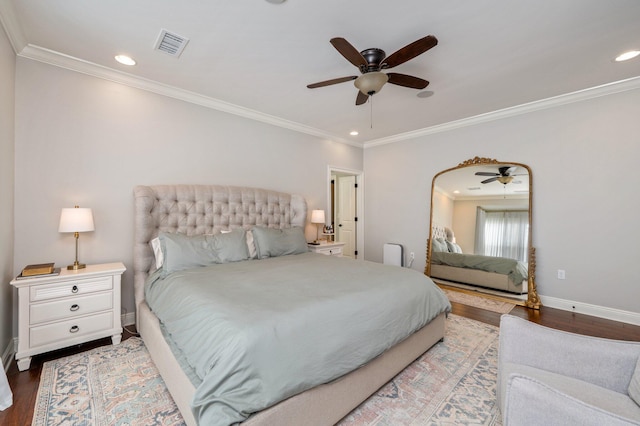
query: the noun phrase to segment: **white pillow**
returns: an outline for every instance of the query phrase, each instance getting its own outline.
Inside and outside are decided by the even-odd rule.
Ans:
[[[249,252],[249,256],[251,260],[257,258],[257,250],[255,245],[254,238],[252,230],[248,230],[246,233],[246,239]]]
[[[153,251],[154,252],[156,269],[160,269],[162,266],[164,262],[164,258],[163,254],[159,237],[156,237],[150,241]]]

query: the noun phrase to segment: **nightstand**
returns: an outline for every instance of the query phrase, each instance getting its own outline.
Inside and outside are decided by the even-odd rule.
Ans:
[[[333,256],[343,256],[343,248],[345,244],[344,242],[331,242],[329,243],[322,243],[318,245],[308,244],[309,250],[312,252]]]
[[[77,271],[62,269],[59,275],[12,280],[10,284],[18,289],[18,349],[16,355],[17,364],[20,371],[29,369],[32,356],[41,353],[110,336],[114,345],[120,344],[122,334],[120,310],[121,302],[121,276],[126,269],[122,262],[89,266]]]

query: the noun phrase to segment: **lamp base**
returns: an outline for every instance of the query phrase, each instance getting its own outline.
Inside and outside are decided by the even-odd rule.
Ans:
[[[77,261],[73,263],[75,264],[69,265],[67,266],[67,270],[77,270],[86,268],[86,264],[83,264],[77,262]]]

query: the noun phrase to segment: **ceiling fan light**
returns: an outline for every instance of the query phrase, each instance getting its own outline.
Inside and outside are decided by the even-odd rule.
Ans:
[[[501,183],[505,185],[509,183],[513,180],[513,177],[511,176],[501,176],[496,179]]]
[[[354,85],[365,95],[372,95],[380,91],[381,89],[388,80],[387,74],[378,71],[366,73],[360,76],[354,81]]]

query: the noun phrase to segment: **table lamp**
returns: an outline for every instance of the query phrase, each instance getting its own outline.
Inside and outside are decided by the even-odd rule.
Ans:
[[[311,223],[312,223],[316,224],[317,232],[316,241],[315,239],[314,243],[319,244],[319,224],[325,224],[325,214],[324,210],[313,210],[312,212],[311,219]]]
[[[85,268],[87,264],[82,264],[78,262],[78,241],[80,232],[89,232],[95,230],[92,212],[91,208],[80,208],[76,206],[73,208],[63,208],[61,212],[59,227],[59,233],[74,233],[75,243],[75,262],[67,267],[68,270],[76,270]]]

